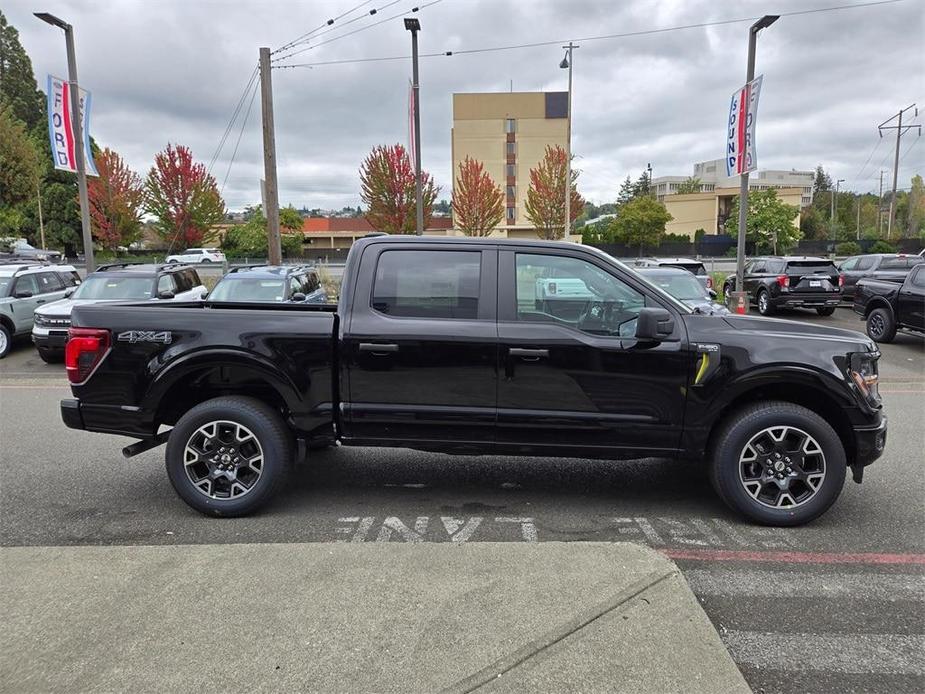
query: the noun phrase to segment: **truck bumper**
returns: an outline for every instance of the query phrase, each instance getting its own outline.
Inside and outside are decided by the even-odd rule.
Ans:
[[[80,409],[80,402],[76,399],[62,399],[60,403],[61,416],[64,423],[68,428],[84,430],[85,426],[83,420]]]
[[[802,295],[782,294],[771,300],[772,305],[776,307],[837,307],[841,300],[839,293],[829,293],[825,294],[806,294]]]
[[[77,399],[64,399],[59,402],[62,420],[68,428],[126,436],[141,439],[148,439],[156,434],[151,417],[137,407],[90,404],[84,403]]]
[[[854,427],[855,449],[856,453],[853,467],[863,467],[872,463],[880,457],[884,451],[887,438],[887,419],[886,415],[881,415],[879,423],[870,426]]]

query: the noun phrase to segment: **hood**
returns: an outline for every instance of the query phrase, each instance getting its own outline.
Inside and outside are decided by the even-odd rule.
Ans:
[[[789,320],[756,316],[731,314],[723,318],[726,323],[737,330],[748,331],[758,336],[764,336],[777,339],[783,338],[809,340],[824,340],[830,342],[839,342],[852,345],[854,349],[865,351],[877,351],[876,346],[872,340],[860,332],[844,329],[815,324],[810,324]]]
[[[64,317],[70,317],[72,311],[75,306],[104,303],[111,303],[111,301],[92,299],[77,300],[66,298],[42,305],[35,310],[35,313],[47,317],[59,318]]]
[[[710,300],[706,298],[700,299],[686,299],[682,302],[692,309],[697,310],[702,314],[711,315],[727,315],[731,313],[726,307],[719,303]]]

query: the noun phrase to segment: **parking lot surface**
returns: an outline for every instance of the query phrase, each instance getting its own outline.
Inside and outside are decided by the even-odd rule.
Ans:
[[[134,545],[325,542],[464,542],[629,541],[647,544],[676,560],[749,684],[757,692],[925,692],[925,513],[925,345],[920,337],[898,335],[894,344],[881,346],[881,390],[890,427],[886,455],[867,470],[863,486],[848,481],[840,499],[826,515],[808,526],[790,529],[764,528],[743,523],[719,502],[698,467],[660,459],[626,462],[491,457],[461,457],[388,449],[334,449],[313,453],[269,509],[252,518],[217,520],[199,516],[177,499],[164,473],[162,448],[125,461],[119,451],[125,440],[68,430],[59,419],[57,401],[69,394],[61,365],[44,365],[26,341],[0,362],[0,448],[2,455],[0,542],[5,546]],[[846,308],[829,318],[798,311],[783,317],[862,331],[864,325]]]

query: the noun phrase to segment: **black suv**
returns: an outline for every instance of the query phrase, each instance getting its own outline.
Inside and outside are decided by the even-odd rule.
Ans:
[[[857,282],[863,278],[874,278],[902,282],[911,269],[921,263],[925,262],[925,257],[917,255],[893,254],[866,254],[847,258],[839,267],[842,276],[843,298],[847,301],[851,301],[855,294]]]
[[[762,257],[751,259],[746,265],[743,280],[750,304],[756,305],[761,315],[772,315],[778,308],[815,308],[819,315],[827,316],[833,314],[841,299],[841,280],[839,272],[833,262],[823,258],[800,256]],[[728,297],[735,288],[735,277],[733,273],[724,283],[724,294]]]
[[[256,265],[234,267],[219,281],[208,296],[209,301],[234,302],[263,302],[326,303],[328,299],[317,271],[313,266],[282,266]]]

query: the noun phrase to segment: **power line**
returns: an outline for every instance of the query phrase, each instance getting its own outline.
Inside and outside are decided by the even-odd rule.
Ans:
[[[919,136],[912,140],[911,144],[906,148],[905,152],[903,152],[899,159],[901,163],[905,157],[914,146],[920,141],[921,137]],[[918,124],[913,124],[912,128],[913,127]]]
[[[617,39],[666,33],[670,32],[756,21],[760,17],[753,16],[741,18],[698,23],[661,28],[586,37],[574,38],[570,40],[584,42]],[[546,41],[463,50],[419,54],[420,58],[446,57],[461,55],[504,51],[558,45],[568,39],[559,39]],[[906,0],[876,0],[871,2],[851,4],[782,13],[781,17],[836,11],[846,9],[853,9],[899,3]],[[282,68],[313,67],[339,64],[407,60],[409,55],[369,58],[349,59],[275,66]],[[298,52],[323,45],[318,44]],[[292,57],[298,53],[283,57]],[[430,5],[441,0],[434,0]],[[423,5],[421,9],[429,5]]]
[[[443,1],[444,0],[430,0],[432,1],[395,14],[373,23],[315,44],[275,58],[274,62],[280,61],[319,47],[375,27],[403,16],[409,13],[415,13]],[[393,0],[377,10],[380,11],[396,4],[402,0]],[[288,66],[275,66],[278,67],[290,67]]]
[[[325,28],[333,25],[339,20],[373,1],[374,0],[365,0],[349,10],[335,17],[329,19],[314,29],[301,35],[295,39],[272,51],[271,55],[285,50],[296,45]],[[345,25],[365,16],[361,16],[349,21]],[[373,10],[369,14],[375,14],[377,10]]]
[[[872,149],[863,165],[851,180],[851,188],[855,185],[869,163],[872,157],[883,141],[882,138],[878,138],[873,149]]]
[[[248,93],[256,79],[257,73],[257,68],[255,67],[240,97],[216,149],[208,165],[207,170],[210,174],[212,169],[217,161],[235,122]]]
[[[251,96],[249,103],[242,122],[241,126],[226,172],[220,191],[220,196],[223,192],[226,184],[240,144],[242,136],[246,126],[259,86],[255,84]]]

